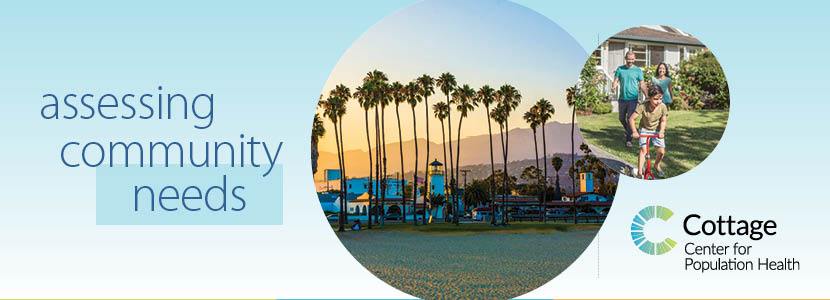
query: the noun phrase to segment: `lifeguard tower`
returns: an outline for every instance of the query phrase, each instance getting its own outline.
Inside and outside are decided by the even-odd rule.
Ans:
[[[445,187],[443,169],[443,164],[435,159],[430,165],[428,172],[430,187],[427,195],[435,194],[440,195],[445,195]]]
[[[429,168],[427,171],[427,175],[429,179],[429,185],[428,190],[424,196],[428,197],[431,195],[439,195],[445,198],[445,202],[446,204],[445,183],[443,164],[435,159],[429,164]],[[428,217],[431,219],[442,219],[445,214],[445,205],[434,207],[432,207],[432,215]]]

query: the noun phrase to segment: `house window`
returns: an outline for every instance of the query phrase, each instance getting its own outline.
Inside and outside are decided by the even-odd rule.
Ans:
[[[602,65],[601,58],[602,46],[600,45],[597,49],[596,48],[592,54],[592,56],[595,60],[596,64],[596,66],[600,66]]]
[[[640,67],[645,67],[648,62],[647,49],[646,45],[638,44],[629,44],[629,50],[635,54],[635,60],[634,64]]]
[[[664,56],[665,50],[664,46],[660,46],[650,45],[648,47],[648,56],[649,60],[648,64],[651,66],[654,66],[659,64],[664,61]]]

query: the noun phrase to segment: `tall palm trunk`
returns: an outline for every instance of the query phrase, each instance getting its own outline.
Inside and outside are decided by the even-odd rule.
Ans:
[[[423,200],[424,204],[423,215],[423,224],[427,225],[426,211],[428,200],[432,196],[427,194],[431,192],[429,189],[429,176],[428,172],[429,168],[430,141],[429,133],[429,104],[426,97],[424,97],[425,114],[426,136],[426,145],[425,166],[425,170],[424,185],[423,192],[424,190]]]
[[[539,164],[538,150],[537,137],[537,131],[535,127],[532,128],[534,144],[535,160],[535,164],[537,172],[540,171]],[[540,222],[542,219],[542,212],[543,210],[542,205],[542,201],[540,198]],[[537,180],[537,186],[541,184],[538,177]],[[541,195],[537,195],[538,198]]]
[[[541,214],[543,223],[546,223],[547,197],[547,184],[548,164],[546,146],[546,140],[545,125],[547,124],[542,124],[543,149],[543,156],[544,172],[542,178],[543,181],[542,212]]]
[[[340,172],[340,188],[338,193],[339,197],[340,210],[338,220],[338,232],[344,232],[345,230],[344,224],[345,212],[345,205],[344,184],[345,180],[342,171],[343,171],[342,164],[343,161],[340,149],[340,138],[338,133],[339,131],[336,120],[333,123],[334,127],[336,143],[336,149],[338,157],[338,169]]]
[[[458,130],[456,144],[456,149],[455,178],[459,178],[460,166],[460,144],[461,139],[460,138],[463,119],[463,115],[459,117]],[[459,203],[458,195],[454,195],[453,203],[454,207],[454,211],[453,220],[456,225],[460,224],[459,223],[460,206]]]
[[[502,225],[504,222],[506,211],[505,206],[506,202],[505,191],[507,190],[506,181],[503,179],[502,184],[503,191],[502,192],[502,202],[500,206],[500,210],[502,213]],[[504,155],[505,151],[504,128],[504,124],[499,123],[500,139],[501,148],[502,152],[502,156],[504,165],[506,165],[506,159]],[[506,173],[503,173],[503,178],[506,178]],[[506,171],[506,167],[502,170]],[[495,210],[494,213],[495,215]]]
[[[378,108],[379,107],[375,106],[375,159],[375,173],[376,175],[375,182],[369,183],[375,186],[374,190],[375,192],[375,210],[373,211],[373,215],[376,224],[380,224],[380,216],[379,216],[384,209],[383,206],[379,206],[377,202],[381,197],[381,187],[380,183],[381,175],[381,167],[380,162],[381,158],[380,149],[380,121]]]
[[[402,138],[402,131],[400,121],[399,106],[396,104],[395,108],[397,123],[399,138],[399,149],[400,161],[401,179],[403,178],[405,170],[404,165],[403,153]],[[404,190],[403,179],[398,182],[399,191],[401,196],[402,206],[402,223],[406,223],[407,214],[406,211],[406,195]]]
[[[491,224],[495,225],[495,182],[494,177],[495,173],[494,164],[494,158],[493,149],[492,134],[490,114],[489,105],[485,105],[485,114],[487,118],[488,130],[488,138],[490,154],[491,177],[490,178],[490,191],[489,195],[490,199],[491,217]]]
[[[445,128],[443,119],[441,119],[442,142],[443,154],[443,159],[446,164],[447,161],[447,149],[445,133]],[[443,215],[445,222],[448,220],[448,216],[446,207],[446,203]],[[443,170],[443,175],[445,180],[446,180],[447,176],[447,170],[445,167]],[[444,189],[444,195],[447,195],[447,186],[445,181]],[[445,197],[445,203],[448,198]]]
[[[446,101],[448,109],[447,112],[447,124],[449,136],[449,163],[450,183],[451,197],[445,197],[446,200],[451,199],[454,201],[456,193],[456,179],[454,174],[454,170],[457,166],[453,166],[453,154],[452,143],[451,114],[452,108],[450,100],[450,96],[448,92],[446,95]],[[452,213],[454,219],[458,212],[453,209]],[[456,207],[450,206],[454,208]]]
[[[508,122],[506,117],[505,120],[505,130],[504,156],[504,167],[503,165],[504,173],[504,178],[503,178],[505,190],[505,195],[503,195],[504,202],[505,208],[505,212],[503,215],[505,225],[509,224],[509,219],[507,215],[508,209],[506,205],[507,199],[507,195],[510,191],[508,184],[508,173],[507,168],[509,145],[509,127]]]
[[[385,137],[385,106],[381,106],[381,125],[382,147],[382,167],[381,190],[382,194],[381,203],[384,208],[383,213],[381,217],[381,224],[385,224],[386,216],[386,212],[385,207],[386,201],[387,187],[388,189],[387,180],[388,176],[387,171],[387,157]]]
[[[345,162],[345,153],[343,149],[344,140],[343,137],[343,132],[342,119],[338,118],[339,134],[339,150],[341,154],[340,170],[341,172],[341,182],[342,186],[341,190],[343,195],[342,199],[343,203],[343,212],[344,216],[342,221],[344,225],[348,225],[348,199],[347,201],[348,193],[347,182]]]
[[[348,223],[348,211],[347,209],[348,203],[347,199],[348,195],[348,189],[346,172],[345,155],[344,146],[343,129],[342,118],[338,118],[338,122],[340,127],[340,152],[342,153],[341,158],[342,159],[341,166],[341,176],[343,180],[341,181],[343,185],[343,192],[344,196],[343,200],[346,206],[344,210],[345,217],[344,218],[343,223],[347,225]]]
[[[370,137],[369,130],[368,108],[364,109],[365,125],[367,144],[368,148],[369,164],[369,181],[368,188],[369,206],[369,211],[367,215],[368,228],[372,230],[371,210],[372,212],[372,200],[373,188],[372,184],[373,180],[372,162],[371,143]]]
[[[571,133],[571,159],[572,157],[571,163],[571,167],[575,166],[575,122],[576,106],[575,104],[572,112]],[[575,179],[577,175],[575,167],[572,177],[572,193],[573,197],[572,201],[573,213],[573,220],[574,224],[578,224],[577,217],[577,208],[576,203],[577,199],[576,186],[576,181]]]
[[[418,149],[417,134],[416,117],[415,108],[416,107],[412,106],[413,126],[413,130],[415,149],[415,158],[413,178],[413,191],[412,195],[413,203],[413,224],[418,227],[417,216],[417,211],[416,207],[417,201],[417,191],[418,187],[417,183],[418,165]],[[425,200],[423,209],[426,209]]]

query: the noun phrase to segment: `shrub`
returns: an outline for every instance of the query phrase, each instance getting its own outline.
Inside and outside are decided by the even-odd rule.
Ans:
[[[679,90],[678,95],[684,100],[684,104],[690,108],[695,109],[729,109],[729,90],[725,75],[720,65],[712,52],[705,50],[702,52],[694,55],[689,59],[681,62],[675,76],[675,89]]]
[[[712,53],[705,50],[681,62],[678,67],[669,66],[673,88],[671,92],[673,101],[669,108],[683,110],[712,109],[729,109],[729,96],[728,85],[721,67]],[[649,66],[643,69],[645,79],[648,83],[656,73],[656,66]]]
[[[595,104],[592,110],[592,113],[599,114],[604,114],[611,113],[613,109],[613,108],[610,102],[606,101],[602,101]]]
[[[608,95],[604,89],[607,83],[606,78],[595,67],[597,63],[596,58],[592,56],[586,62],[580,74],[580,84],[575,95],[576,101],[576,109],[583,114],[589,114],[594,113],[601,114],[610,113],[612,109],[611,105],[608,101]]]

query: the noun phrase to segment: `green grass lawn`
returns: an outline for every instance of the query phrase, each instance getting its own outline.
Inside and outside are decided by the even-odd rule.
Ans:
[[[582,254],[595,237],[600,227],[596,223],[592,229],[542,232],[532,231],[502,234],[478,232],[474,233],[423,233],[407,230],[412,224],[403,224],[399,227],[387,224],[385,229],[338,233],[339,240],[359,262],[380,279],[397,288],[418,298],[431,299],[509,299],[531,291],[548,282],[563,271]],[[501,227],[491,227],[487,224],[431,224],[417,227],[450,230],[457,228],[474,228],[483,225],[487,228],[505,228]],[[506,227],[522,227],[518,223]]]
[[[670,111],[666,132],[667,155],[662,166],[668,178],[682,174],[696,166],[712,152],[719,141],[726,126],[729,111],[717,110],[703,110],[701,111]],[[581,132],[587,142],[593,146],[600,148],[622,160],[636,166],[637,162],[637,144],[632,148],[625,147],[623,130],[616,112],[603,115],[579,116],[578,121]]]

